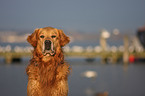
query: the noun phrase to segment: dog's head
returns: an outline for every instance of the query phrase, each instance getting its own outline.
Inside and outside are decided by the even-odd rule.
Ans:
[[[28,36],[27,40],[34,48],[35,51],[36,49],[38,53],[43,55],[44,56],[54,56],[60,48],[64,46],[68,43],[69,43],[70,39],[69,41],[69,37],[66,36],[62,30],[50,27],[44,27],[46,28],[35,29],[34,33],[33,33],[29,36]]]

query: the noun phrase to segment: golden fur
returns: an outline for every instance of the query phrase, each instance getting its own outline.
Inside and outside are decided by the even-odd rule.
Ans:
[[[30,64],[27,66],[26,71],[28,76],[27,95],[28,96],[67,96],[68,92],[68,86],[67,79],[69,72],[69,66],[64,60],[64,58],[62,48],[64,46],[68,43],[69,43],[69,39],[64,33],[62,30],[50,27],[44,27],[46,28],[35,29],[34,33],[33,33],[29,36],[28,36],[27,40],[34,48],[33,54],[33,58],[30,60]],[[44,48],[44,44],[45,40],[50,40],[52,45],[52,46],[51,50],[47,53],[43,50]]]

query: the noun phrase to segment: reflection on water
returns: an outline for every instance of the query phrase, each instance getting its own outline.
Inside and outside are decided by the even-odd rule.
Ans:
[[[67,59],[72,68],[72,72],[69,77],[69,96],[97,96],[94,94],[98,94],[105,93],[110,95],[108,96],[145,96],[145,64],[139,64],[141,63],[135,64],[131,64],[128,66],[124,67],[123,64],[102,64],[97,60],[93,62],[89,63],[87,62],[83,59],[69,59],[71,58]],[[28,63],[28,59],[26,59],[20,64],[16,64],[6,65],[1,59],[0,62],[0,96],[26,96],[27,77],[25,71],[25,69]],[[81,75],[85,73],[86,72],[94,72],[98,75],[94,78],[87,78]]]

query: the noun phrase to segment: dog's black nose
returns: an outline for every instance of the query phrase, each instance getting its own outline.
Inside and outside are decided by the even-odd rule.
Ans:
[[[49,40],[45,40],[45,50],[50,50],[51,48],[51,41]]]

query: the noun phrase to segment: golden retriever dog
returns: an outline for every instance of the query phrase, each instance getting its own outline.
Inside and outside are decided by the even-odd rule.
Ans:
[[[27,95],[28,96],[67,96],[68,92],[68,84],[67,80],[69,72],[69,66],[64,60],[64,58],[62,48],[64,46],[68,43],[70,42],[69,37],[66,36],[62,30],[50,27],[44,27],[46,28],[35,29],[34,33],[32,33],[29,37],[28,35],[27,41],[34,47],[33,56],[31,60],[30,59],[30,64],[27,66],[26,71],[28,76]]]

